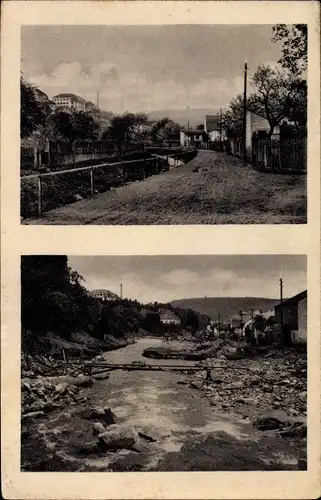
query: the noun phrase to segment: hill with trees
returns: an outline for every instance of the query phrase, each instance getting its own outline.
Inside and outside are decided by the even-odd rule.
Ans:
[[[83,279],[77,272],[68,266],[67,256],[35,255],[37,256],[22,256],[21,263],[21,314],[22,336],[22,351],[32,353],[48,353],[61,358],[63,348],[71,356],[90,356],[101,351],[105,351],[125,345],[136,336],[163,336],[169,332],[176,336],[187,330],[195,333],[206,325],[209,319],[194,311],[180,307],[175,308],[170,304],[160,304],[156,303],[145,305],[133,300],[115,298],[115,300],[104,302],[92,296],[83,285]],[[181,326],[162,325],[161,318],[162,311],[169,308],[181,319]]]
[[[222,321],[226,321],[232,316],[239,313],[240,310],[249,311],[252,309],[257,310],[267,311],[279,302],[279,300],[270,298],[254,297],[203,297],[198,298],[189,298],[171,301],[171,303],[175,308],[178,307],[185,309],[191,309],[201,314],[209,317],[213,320],[217,320],[219,314]]]

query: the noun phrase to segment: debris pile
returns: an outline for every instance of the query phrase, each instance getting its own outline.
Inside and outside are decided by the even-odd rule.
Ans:
[[[201,371],[191,383],[192,387],[204,390],[212,405],[219,409],[236,412],[246,416],[257,414],[273,409],[284,409],[288,415],[293,417],[307,414],[307,360],[305,355],[294,353],[289,353],[285,357],[273,356],[252,359],[246,358],[230,361],[222,359],[217,360],[211,359],[207,361],[211,368],[211,380],[204,380],[204,375]]]
[[[86,401],[86,397],[81,394],[81,389],[93,383],[92,377],[83,375],[77,367],[65,365],[59,361],[40,355],[31,356],[23,354],[21,368],[22,372],[21,387],[21,396],[22,418],[39,417],[52,410],[63,407],[67,405],[75,405]]]

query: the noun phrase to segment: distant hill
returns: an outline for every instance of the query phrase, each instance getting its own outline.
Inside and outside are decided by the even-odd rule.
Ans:
[[[197,108],[193,109],[172,109],[156,110],[148,113],[149,120],[158,120],[162,118],[167,117],[183,126],[187,126],[188,122],[191,128],[194,127],[194,128],[199,124],[204,124],[205,115],[218,113],[218,110],[210,108]]]
[[[228,320],[232,316],[238,314],[240,310],[247,312],[252,308],[255,310],[262,310],[263,313],[274,307],[279,301],[278,299],[265,298],[259,297],[207,297],[203,298],[189,298],[171,301],[171,303],[174,307],[189,308],[194,310],[202,314],[207,315],[216,321],[219,313],[222,321]]]

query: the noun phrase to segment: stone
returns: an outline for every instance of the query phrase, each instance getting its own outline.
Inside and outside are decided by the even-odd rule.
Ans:
[[[68,386],[69,385],[65,382],[63,382],[59,384],[55,387],[55,392],[60,395],[64,395],[66,393]]]
[[[103,434],[106,430],[104,426],[103,426],[101,422],[95,422],[92,427],[93,429],[93,434],[99,436],[97,435]]]
[[[110,426],[107,431],[99,435],[98,436],[99,443],[102,449],[107,450],[127,449],[131,449],[135,444],[135,438],[133,430],[128,426],[113,424],[115,425]]]
[[[203,385],[203,380],[197,380],[195,381],[191,381],[189,385],[190,385],[191,388],[196,389],[202,389]]]
[[[138,432],[138,436],[150,442],[155,442],[158,440],[154,438],[148,434],[144,432],[140,431]]]

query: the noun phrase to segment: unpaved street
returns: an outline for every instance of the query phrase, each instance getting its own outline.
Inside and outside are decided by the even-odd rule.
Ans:
[[[129,425],[136,433],[142,432],[151,437],[153,442],[141,442],[139,452],[126,449],[84,456],[78,451],[92,439],[92,422],[81,417],[80,408],[76,406],[58,410],[40,419],[32,421],[25,429],[26,436],[23,440],[22,455],[23,470],[123,471],[144,470],[150,471],[211,470],[297,470],[299,457],[304,447],[300,442],[269,435],[254,428],[249,421],[233,413],[217,412],[203,394],[189,386],[190,377],[186,375],[168,372],[136,371],[129,372],[117,370],[112,372],[108,380],[96,382],[87,392],[87,407],[110,407],[115,415],[117,424]],[[147,360],[140,355],[146,347],[161,344],[159,339],[141,339],[134,344],[112,352],[105,353],[104,358],[111,363],[120,363]],[[148,360],[149,364],[173,364],[170,360]],[[180,361],[183,366],[193,365],[193,362]]]
[[[121,187],[46,213],[41,219],[24,221],[28,224],[93,224],[97,225],[132,224],[146,225],[160,224],[290,224],[306,222],[306,176],[284,175],[258,172],[238,159],[224,154],[211,151],[199,151],[198,156],[187,164],[158,175]]]

